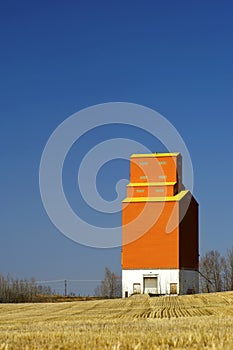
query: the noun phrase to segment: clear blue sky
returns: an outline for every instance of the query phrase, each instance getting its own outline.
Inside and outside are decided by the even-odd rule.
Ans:
[[[1,63],[0,67],[1,155],[1,170],[0,271],[21,277],[34,276],[38,279],[101,279],[105,265],[120,275],[120,248],[110,249],[94,249],[77,244],[63,236],[51,223],[43,207],[39,193],[38,174],[41,155],[46,142],[53,130],[66,118],[81,109],[99,103],[117,101],[132,102],[150,107],[165,116],[177,129],[188,147],[194,165],[194,193],[200,204],[200,253],[216,248],[223,254],[233,243],[232,203],[233,193],[232,185],[233,171],[232,152],[233,108],[233,6],[231,1],[92,1],[12,1],[0,2],[0,23]],[[119,167],[118,177],[127,174],[128,164],[124,162]],[[153,148],[153,141],[144,135],[135,134],[136,139],[144,138],[146,143]],[[107,194],[105,181],[99,180],[100,192]],[[131,130],[121,130],[127,135]],[[99,135],[92,139],[99,142]]]

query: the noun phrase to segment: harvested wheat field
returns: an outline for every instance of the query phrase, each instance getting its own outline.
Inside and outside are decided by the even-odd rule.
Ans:
[[[227,349],[233,349],[233,292],[180,296],[172,296],[152,298],[145,295],[133,296],[127,299],[101,300],[55,303],[19,304],[0,304],[0,350],[31,349],[70,349],[113,349],[117,350],[124,349]]]

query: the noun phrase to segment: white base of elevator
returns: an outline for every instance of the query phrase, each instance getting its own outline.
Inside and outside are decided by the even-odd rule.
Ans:
[[[198,293],[199,289],[199,276],[198,272],[194,270],[176,269],[123,269],[122,272],[122,296],[127,297],[133,294],[168,295],[187,294]]]

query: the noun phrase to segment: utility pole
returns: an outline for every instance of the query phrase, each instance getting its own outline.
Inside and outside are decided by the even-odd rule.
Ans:
[[[67,296],[67,280],[65,280],[64,283],[64,295]]]

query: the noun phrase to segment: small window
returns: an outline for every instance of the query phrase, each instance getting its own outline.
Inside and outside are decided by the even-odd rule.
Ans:
[[[159,164],[163,165],[168,163],[165,161],[159,161]]]
[[[140,165],[148,165],[148,162],[144,161],[139,162]]]
[[[156,192],[164,192],[164,189],[160,188],[156,189]]]
[[[170,283],[170,294],[177,294],[177,283]]]
[[[159,178],[162,179],[166,179],[167,176],[165,175],[160,175]]]
[[[137,189],[136,192],[141,193],[145,192],[144,191],[144,189]]]
[[[147,176],[140,176],[140,179],[147,179]]]

